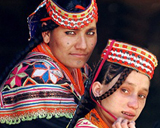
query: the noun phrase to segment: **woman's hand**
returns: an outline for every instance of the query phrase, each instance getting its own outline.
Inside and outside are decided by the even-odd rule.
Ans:
[[[133,121],[129,121],[128,119],[120,118],[122,117],[119,118],[113,123],[112,128],[137,128],[135,126],[135,122]]]

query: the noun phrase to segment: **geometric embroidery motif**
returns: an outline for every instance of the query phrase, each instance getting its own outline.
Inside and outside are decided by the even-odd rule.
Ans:
[[[34,70],[32,76],[31,76],[32,78],[36,77],[40,77],[43,81],[45,83],[47,83],[50,79],[52,82],[53,83],[57,83],[58,80],[63,77],[62,73],[56,68],[52,66],[52,67],[47,63],[36,63],[34,66]],[[56,71],[56,76],[55,74]]]
[[[33,79],[28,77],[23,84],[23,86],[36,85],[37,83],[37,82],[33,80]]]
[[[9,78],[6,82],[6,84],[10,85],[10,86],[12,89],[15,85],[20,86],[22,85],[21,80],[23,78],[27,76],[28,76],[24,71],[29,67],[27,66],[23,67],[21,63],[20,65],[14,68],[14,69],[9,76]]]

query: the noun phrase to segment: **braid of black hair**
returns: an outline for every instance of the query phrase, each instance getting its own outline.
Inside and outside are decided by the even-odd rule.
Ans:
[[[79,119],[83,117],[88,113],[94,108],[95,108],[96,104],[94,101],[93,102],[90,96],[90,92],[89,94],[90,87],[92,83],[92,81],[93,80],[89,79],[85,82],[86,87],[85,85],[85,90],[84,94],[81,98],[81,99],[78,104],[77,108],[74,115],[72,119],[68,125],[67,128],[73,128],[76,124],[76,123],[78,120]]]
[[[46,21],[46,23],[47,25],[45,25],[41,28],[41,32],[45,32],[45,31],[52,30],[55,28],[59,26],[51,20]],[[41,26],[38,26],[41,27]],[[40,24],[41,25],[41,24]]]
[[[101,96],[99,97],[95,97],[97,101],[98,100],[102,100],[111,95],[123,84],[127,77],[131,72],[133,69],[127,68],[125,68],[121,74],[118,80],[113,87],[106,92]]]
[[[83,96],[81,98],[81,100],[80,100],[74,115],[72,119],[67,127],[68,128],[73,128],[76,124],[78,120],[79,119],[83,117],[87,114],[94,108],[96,107],[96,103],[91,99],[91,96],[96,100],[95,96],[93,95],[92,90],[90,95],[90,88],[95,75],[102,60],[101,60],[99,61],[98,62],[96,67],[95,65],[95,69],[89,77],[87,81],[84,83],[85,87],[85,91]],[[113,74],[112,77],[110,75],[109,79],[107,75],[107,79],[109,82],[111,78],[112,80],[112,78],[117,75],[114,74],[119,74],[117,73],[121,72],[116,70],[121,70],[123,69],[122,66],[111,64],[113,63],[106,62],[104,65],[102,71],[101,69],[102,74],[98,76],[99,77],[95,80],[101,82],[106,78],[101,77],[104,76],[106,74]],[[108,71],[111,69],[112,71],[113,72]],[[111,68],[108,67],[112,67],[112,70]]]
[[[54,22],[50,20],[51,21],[47,21],[47,25],[42,27],[41,26],[41,22],[39,25],[39,31],[37,31],[36,36],[30,40],[28,46],[26,48],[16,55],[16,56],[12,61],[5,69],[1,75],[0,78],[0,85],[2,85],[4,80],[5,80],[8,75],[12,69],[13,69],[15,65],[23,59],[24,59],[25,56],[34,48],[43,41],[43,39],[41,35],[41,31],[42,32],[49,30],[52,30],[57,27],[58,27],[58,25],[54,23]]]
[[[91,91],[92,98],[94,98],[96,100],[100,100],[107,97],[117,90],[123,83],[127,77],[128,75],[132,70],[133,69],[127,68],[126,68],[122,66],[108,62],[106,62],[103,67],[100,74],[96,80],[97,81],[103,82],[105,79],[105,84],[109,83],[112,80],[120,73],[121,73],[120,77],[114,86],[115,87],[113,87],[103,95],[100,97],[95,97]],[[96,73],[100,63],[101,63],[101,59],[98,63],[98,66],[96,66],[94,71],[93,73],[85,83],[85,92],[83,96],[81,98],[81,100],[80,100],[74,115],[72,119],[67,127],[68,128],[73,128],[76,124],[78,120],[79,119],[83,117],[87,114],[94,108],[95,108],[96,104],[91,98],[90,93],[90,89],[92,82],[94,75],[95,77],[95,73]],[[105,76],[104,78],[101,76]],[[103,74],[104,72],[105,74]],[[106,74],[106,76],[104,75]]]

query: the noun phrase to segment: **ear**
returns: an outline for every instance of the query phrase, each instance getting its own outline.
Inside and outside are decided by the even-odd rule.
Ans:
[[[50,41],[50,31],[44,31],[46,32],[42,32],[42,35],[44,43],[49,43]],[[43,26],[47,25],[46,22],[43,22],[42,25]]]
[[[44,31],[46,32],[42,32],[42,35],[44,43],[47,43],[47,45],[50,41],[50,31]]]
[[[97,81],[93,83],[92,86],[92,91],[94,96],[97,97],[101,96],[102,88],[102,84],[99,82]]]

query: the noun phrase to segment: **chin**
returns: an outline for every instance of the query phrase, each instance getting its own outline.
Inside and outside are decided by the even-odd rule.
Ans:
[[[81,65],[83,64],[79,65],[74,64],[70,66],[65,66],[71,71],[73,69],[78,68],[82,68],[84,65],[85,64]]]
[[[82,65],[78,65],[77,67],[77,65],[72,68],[81,68],[85,65],[84,64]]]
[[[72,67],[75,68],[82,68],[84,66],[85,62],[81,61],[77,61],[73,63],[72,62]]]

